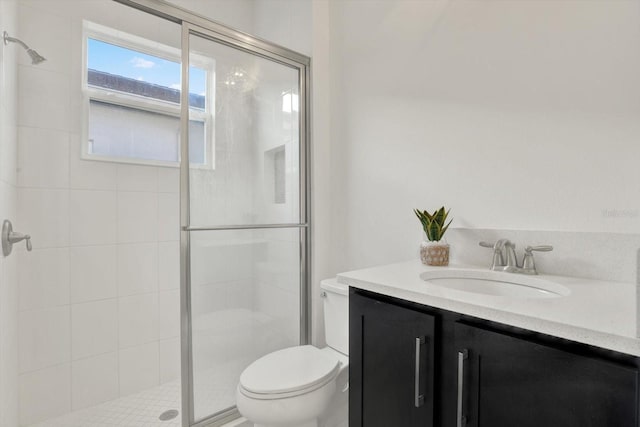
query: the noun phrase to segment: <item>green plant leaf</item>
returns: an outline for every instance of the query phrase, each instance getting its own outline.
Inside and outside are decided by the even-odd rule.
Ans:
[[[427,223],[426,219],[423,214],[419,210],[415,209],[414,208],[414,212],[415,214],[418,218],[423,226],[424,227],[425,227]]]
[[[430,241],[437,241],[439,240],[440,228],[439,224],[436,222],[432,222],[429,224],[427,236],[428,237]]]
[[[447,225],[442,229],[441,236],[442,237],[445,233],[449,227],[449,226],[453,220],[452,218]]]
[[[444,206],[443,206],[432,214],[425,210],[421,211],[414,208],[414,212],[422,224],[424,231],[429,241],[440,241],[444,235],[452,221],[452,219],[444,226],[451,210],[446,210]]]
[[[445,214],[446,213],[444,207],[441,207],[440,209],[435,212],[434,213],[434,220],[440,224],[444,224]]]

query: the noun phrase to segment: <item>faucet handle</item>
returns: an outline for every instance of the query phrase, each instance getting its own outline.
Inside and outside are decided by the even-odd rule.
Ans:
[[[478,243],[480,246],[491,249],[494,251],[492,263],[491,268],[493,271],[497,267],[501,267],[505,265],[504,258],[502,253],[502,249],[499,247],[497,242],[492,244],[487,242],[482,241]]]
[[[547,252],[553,250],[553,246],[549,245],[542,245],[538,246],[528,246],[525,248],[525,252],[529,254],[533,251]]]
[[[539,246],[527,246],[525,249],[525,255],[523,261],[522,273],[526,274],[537,275],[538,273],[536,268],[534,259],[532,251],[548,252],[553,250],[553,246],[547,245],[543,245]]]

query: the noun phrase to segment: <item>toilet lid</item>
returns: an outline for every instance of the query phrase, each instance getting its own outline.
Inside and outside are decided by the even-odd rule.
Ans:
[[[240,385],[246,390],[253,393],[268,394],[273,394],[293,392],[311,388],[316,385],[326,382],[339,371],[339,361],[331,355],[326,353],[311,345],[304,346],[292,347],[271,353],[257,360],[244,370],[240,377]]]

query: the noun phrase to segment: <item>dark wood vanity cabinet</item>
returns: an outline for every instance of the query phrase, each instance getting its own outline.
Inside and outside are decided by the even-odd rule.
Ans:
[[[637,427],[637,405],[638,373],[636,368],[593,357],[580,355],[515,337],[490,331],[471,325],[456,323],[454,327],[455,357],[457,361],[456,417],[463,417],[463,424],[470,427],[493,427],[504,426],[533,427]]]
[[[350,370],[349,427],[414,427],[640,427],[638,416],[638,358],[592,347],[438,309],[397,300],[363,291],[350,291]],[[416,383],[424,400],[421,406],[415,407]],[[424,344],[417,345],[421,337],[425,337]]]
[[[350,299],[350,395],[349,426],[354,427],[433,426],[434,402],[434,339],[435,321],[434,316],[362,296],[357,295]]]

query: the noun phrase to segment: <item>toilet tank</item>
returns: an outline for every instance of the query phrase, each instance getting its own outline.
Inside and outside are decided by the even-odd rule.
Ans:
[[[321,282],[323,302],[325,333],[326,342],[328,346],[346,355],[349,355],[349,313],[348,296],[349,286],[338,283],[336,279],[328,279]]]

